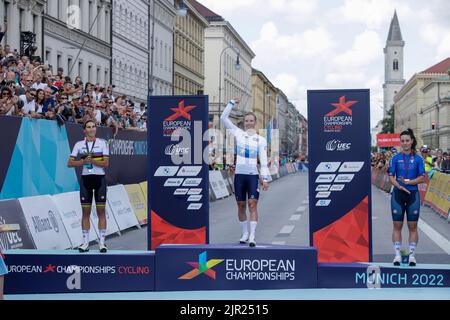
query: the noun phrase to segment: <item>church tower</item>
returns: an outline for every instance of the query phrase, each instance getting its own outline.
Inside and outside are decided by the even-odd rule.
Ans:
[[[386,117],[388,112],[394,103],[394,97],[401,89],[405,85],[404,72],[404,49],[405,43],[403,40],[397,13],[395,12],[391,23],[384,53],[385,57],[385,82],[383,86],[384,92],[384,117]]]

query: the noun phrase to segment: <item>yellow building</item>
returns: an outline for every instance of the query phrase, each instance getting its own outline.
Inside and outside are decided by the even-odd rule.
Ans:
[[[273,127],[274,120],[277,118],[276,111],[276,105],[277,89],[261,71],[254,69],[252,71],[252,107],[255,114],[257,118],[257,123],[256,128],[257,132],[262,134],[263,136],[267,136],[267,132],[263,133],[262,129],[268,129]]]
[[[177,16],[174,31],[174,95],[196,95],[200,92],[204,91],[205,67],[204,60],[204,35],[205,29],[208,25],[208,21],[199,13],[189,1],[184,1],[187,8],[187,14],[185,17]]]

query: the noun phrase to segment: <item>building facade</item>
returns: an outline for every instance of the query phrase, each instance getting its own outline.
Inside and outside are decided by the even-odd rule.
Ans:
[[[150,17],[151,15],[150,29],[151,33],[154,26],[154,38],[153,36],[154,49],[150,51],[150,60],[154,62],[150,67],[150,75],[154,74],[150,79],[150,90],[153,95],[173,95],[173,52],[174,30],[175,20],[177,12],[176,13],[174,0],[151,0],[150,5]]]
[[[301,122],[300,113],[292,103],[288,103],[288,116],[289,120],[287,124],[288,132],[287,131],[288,147],[288,156],[298,156],[300,152],[300,142]]]
[[[415,132],[419,147],[424,144],[424,134],[426,131],[426,125],[424,121],[424,110],[428,110],[429,105],[425,101],[425,92],[428,90],[423,90],[429,82],[439,81],[448,76],[447,71],[450,67],[450,57],[431,67],[424,71],[414,75],[394,98],[395,106],[395,132],[401,132],[409,127]]]
[[[278,90],[260,70],[253,69],[252,74],[252,110],[257,117],[257,121],[256,128],[257,132],[264,132],[260,130],[268,130],[274,127],[274,123],[276,122],[277,114],[276,108],[277,106],[277,98]],[[267,137],[267,132],[263,135]]]
[[[288,129],[287,124],[289,120],[288,115],[288,107],[289,101],[286,95],[279,89],[278,89],[276,102],[277,101],[276,113],[277,113],[277,127],[279,131],[280,147],[280,155],[284,156],[288,154],[288,141],[287,137]]]
[[[404,49],[405,43],[403,40],[397,13],[395,12],[393,19],[392,19],[386,44],[384,49],[385,61],[385,82],[383,86],[384,96],[384,119],[387,115],[394,103],[394,97],[401,89],[405,85],[404,72]]]
[[[20,53],[20,48],[21,32],[32,32],[36,34],[36,46],[37,48],[36,55],[43,56],[42,18],[46,5],[46,0],[23,0],[19,1],[15,0],[0,0],[0,25],[4,32],[4,20],[7,19],[7,31],[2,40],[2,45],[9,45],[12,51],[16,50]]]
[[[136,102],[146,102],[148,93],[149,57],[149,32],[150,30],[148,21],[149,9],[149,0],[143,0],[130,1],[120,0],[113,0],[113,20],[112,57],[113,61],[112,66],[112,76],[115,96],[126,95]]]
[[[112,6],[111,1],[97,0],[48,0],[44,16],[44,60],[51,64],[55,74],[58,68],[63,68],[64,74],[73,78],[80,76],[85,83],[89,82],[102,85],[108,85],[111,81],[112,34],[111,33]]]
[[[450,67],[449,67],[447,76],[444,76],[427,81],[421,90],[424,92],[424,106],[422,109],[422,136],[424,144],[428,145],[431,149],[441,149],[448,152],[450,151]]]
[[[205,31],[205,94],[209,95],[209,104],[210,122],[214,128],[221,128],[219,118],[227,103],[232,98],[237,96],[241,98],[241,104],[231,113],[231,118],[237,123],[242,120],[244,114],[252,109],[252,98],[251,87],[252,69],[251,64],[255,54],[244,40],[236,31],[231,24],[220,16],[194,0],[189,1],[205,19],[208,20],[209,24]]]
[[[204,92],[205,72],[205,51],[204,40],[205,30],[209,23],[188,0],[185,4],[187,8],[187,16],[183,17],[178,16],[176,19],[174,33],[174,95],[196,95]]]
[[[299,119],[300,128],[299,133],[299,143],[298,154],[302,159],[306,159],[308,156],[308,122],[307,120],[302,114],[298,113]]]

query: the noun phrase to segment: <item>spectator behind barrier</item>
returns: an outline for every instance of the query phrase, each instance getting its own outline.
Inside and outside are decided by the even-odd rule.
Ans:
[[[87,119],[94,119],[98,126],[113,127],[116,135],[119,130],[146,131],[147,107],[143,104],[136,110],[134,110],[134,103],[126,96],[117,97],[113,96],[114,85],[104,86],[100,84],[84,83],[82,77],[76,76],[73,82],[70,76],[64,75],[64,69],[60,67],[56,69],[56,74],[53,73],[54,67],[41,61],[40,57],[35,57],[31,60],[26,56],[20,56],[17,50],[12,50],[7,43],[4,47],[0,46],[0,116],[13,116],[26,117],[34,119],[44,119],[57,121],[61,126],[68,122],[81,123]],[[0,41],[6,31],[0,27]]]

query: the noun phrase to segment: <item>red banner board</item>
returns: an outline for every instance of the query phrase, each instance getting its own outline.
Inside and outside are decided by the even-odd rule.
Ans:
[[[377,146],[380,147],[392,147],[401,146],[400,138],[400,134],[378,134],[377,137]]]

